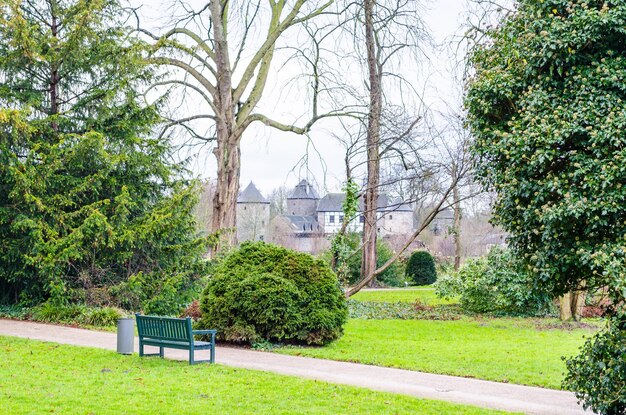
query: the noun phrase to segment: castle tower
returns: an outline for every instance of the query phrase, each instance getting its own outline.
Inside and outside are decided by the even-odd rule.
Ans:
[[[305,180],[301,180],[299,184],[294,189],[287,199],[287,215],[304,216],[315,216],[316,214],[317,204],[319,200],[319,196],[311,184],[310,184]]]
[[[239,242],[250,240],[265,240],[266,230],[269,224],[270,216],[270,203],[261,193],[251,181],[250,183],[244,190],[239,193],[237,201],[237,238]]]

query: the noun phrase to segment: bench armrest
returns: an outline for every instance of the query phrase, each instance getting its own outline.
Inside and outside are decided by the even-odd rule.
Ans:
[[[210,334],[215,335],[217,332],[217,330],[192,330],[192,335],[199,335]]]

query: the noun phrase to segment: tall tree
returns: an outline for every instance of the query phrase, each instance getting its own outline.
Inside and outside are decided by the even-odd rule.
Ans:
[[[382,86],[383,64],[380,59],[380,45],[376,42],[375,29],[375,0],[365,0],[363,5],[364,15],[365,42],[367,53],[367,65],[369,96],[369,105],[366,138],[367,170],[367,182],[365,191],[364,204],[363,249],[361,267],[361,276],[367,276],[373,274],[377,261],[377,251],[376,246],[377,238],[378,204],[380,173],[380,132],[382,112],[383,96]]]
[[[181,168],[167,164],[171,151],[166,143],[148,137],[159,118],[155,107],[141,105],[142,99],[136,88],[150,79],[151,74],[141,63],[141,46],[122,24],[127,17],[118,1],[2,0],[0,5],[0,122],[0,286],[4,301],[33,303],[48,299],[61,303],[69,301],[108,303],[171,313],[185,299],[184,294],[198,276],[203,241],[195,238],[191,213],[195,197],[181,179]]]
[[[626,406],[624,391],[624,360],[614,359],[624,341],[626,286],[626,207],[626,163],[626,110],[624,104],[626,97],[626,33],[624,29],[626,6],[623,1],[524,1],[517,1],[517,10],[488,34],[488,41],[476,48],[470,59],[475,73],[470,82],[466,102],[469,113],[469,122],[476,139],[474,153],[478,162],[478,173],[483,183],[496,191],[495,219],[510,235],[510,243],[532,266],[538,283],[558,294],[605,286],[613,302],[610,336],[596,336],[597,344],[589,343],[577,365],[586,368],[584,377],[570,384],[579,388],[579,396],[595,410],[605,413],[623,413]],[[600,388],[593,382],[598,381],[607,387]]]
[[[279,41],[291,33],[291,41],[285,47],[297,49],[295,28],[302,27],[329,10],[334,0],[314,1],[299,0],[245,1],[211,0],[197,11],[192,11],[173,28],[160,37],[145,30],[140,30],[157,41],[150,61],[176,68],[182,72],[181,77],[161,82],[157,85],[179,85],[195,93],[206,102],[206,112],[172,121],[171,125],[183,125],[190,129],[187,122],[199,119],[209,119],[213,125],[208,141],[214,142],[214,152],[217,162],[216,189],[213,202],[212,231],[216,232],[235,229],[236,225],[236,200],[239,189],[240,161],[240,145],[243,134],[252,123],[259,122],[278,130],[305,135],[315,122],[323,118],[342,114],[343,110],[320,113],[320,94],[323,94],[322,75],[319,70],[320,55],[324,50],[316,40],[306,59],[311,68],[312,107],[309,121],[300,127],[279,121],[256,110],[266,91],[267,82],[274,63]],[[304,32],[315,36],[322,36],[329,26],[321,24],[321,29],[310,25]],[[227,232],[224,243],[231,246],[235,241],[235,232]]]

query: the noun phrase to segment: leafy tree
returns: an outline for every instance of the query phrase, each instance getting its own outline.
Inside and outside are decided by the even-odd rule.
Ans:
[[[426,251],[416,251],[411,254],[407,263],[406,272],[407,278],[419,285],[429,285],[434,283],[437,278],[435,262],[431,254]]]
[[[48,299],[61,305],[68,302],[109,303],[148,311],[171,312],[180,306],[200,274],[205,241],[195,238],[191,211],[196,201],[195,189],[184,184],[181,168],[167,163],[172,151],[166,142],[147,137],[159,119],[155,106],[144,106],[137,88],[151,78],[150,72],[140,61],[141,45],[132,39],[122,23],[125,18],[121,5],[115,0],[94,1],[25,0],[0,3],[0,111],[0,288],[5,302],[37,303]]]
[[[532,264],[539,283],[558,294],[587,287],[607,286],[616,308],[623,306],[626,295],[626,187],[626,129],[626,58],[625,5],[623,1],[561,0],[534,1],[521,0],[516,10],[489,34],[489,41],[476,48],[470,59],[476,73],[470,82],[466,100],[470,126],[476,138],[474,149],[480,180],[498,192],[494,219],[509,232],[511,245]],[[591,364],[591,360],[578,360],[579,365]],[[593,400],[586,401],[598,410]]]

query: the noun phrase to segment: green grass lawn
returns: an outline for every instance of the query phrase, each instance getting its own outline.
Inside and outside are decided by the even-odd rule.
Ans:
[[[432,305],[449,304],[458,303],[458,300],[447,300],[436,297],[434,288],[428,287],[411,287],[409,288],[388,289],[362,290],[351,298],[358,301],[367,302],[414,302],[418,299],[425,304]]]
[[[345,334],[341,339],[325,347],[317,348],[284,348],[276,350],[280,353],[354,362],[475,378],[559,389],[565,369],[561,356],[577,355],[578,348],[583,342],[583,336],[593,334],[594,328],[553,329],[560,324],[558,320],[510,319],[497,319],[473,320],[469,319],[454,321],[402,320],[370,320],[350,319],[345,328]]]
[[[9,337],[0,337],[0,413],[5,414],[170,414],[380,414],[482,414],[502,413],[472,407],[391,394],[256,371],[236,369],[218,365],[202,365],[190,366],[186,363],[152,358],[140,359],[137,355],[123,356],[110,351],[54,344]]]

